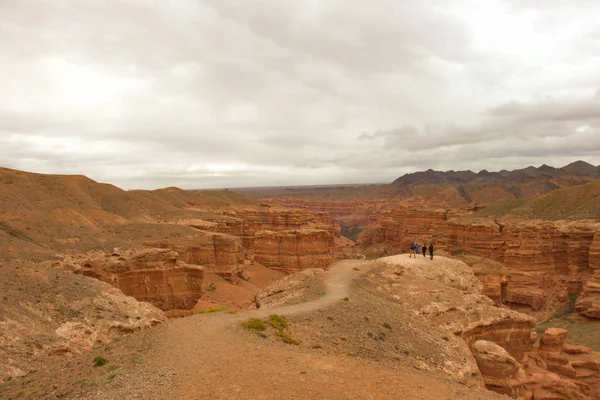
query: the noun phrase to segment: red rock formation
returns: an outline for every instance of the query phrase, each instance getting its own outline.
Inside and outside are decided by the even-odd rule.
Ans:
[[[327,213],[313,213],[299,209],[286,209],[266,207],[259,208],[244,208],[233,211],[224,211],[218,217],[210,216],[210,220],[181,220],[177,222],[183,224],[206,231],[226,233],[240,238],[245,249],[245,257],[251,260],[256,260],[269,267],[291,271],[314,267],[325,268],[334,256],[335,239],[340,237],[339,227]],[[211,268],[214,263],[204,257],[191,258],[189,262],[196,261]],[[184,258],[186,254],[191,254],[185,248],[173,246],[169,240],[170,244],[162,244],[158,246],[172,248],[182,253]],[[236,273],[224,274],[217,267],[217,272],[231,279]]]
[[[532,393],[525,386],[527,379],[522,365],[503,348],[495,343],[483,340],[478,340],[472,344],[471,350],[476,361],[479,369],[484,378],[484,382],[487,388],[496,392],[520,399],[531,399]]]
[[[268,267],[288,271],[295,271],[310,268],[324,268],[330,263],[332,258],[330,242],[330,233],[323,230],[303,229],[299,230],[278,232],[268,231],[261,231],[256,233],[254,239],[255,260]]]
[[[192,309],[201,295],[201,289],[204,272],[204,267],[188,264],[179,260],[177,252],[163,249],[150,249],[103,255],[74,263],[75,272],[83,275],[92,277],[108,283],[140,301],[148,301],[163,310],[180,309]]]
[[[594,271],[593,276],[585,284],[582,292],[576,303],[576,311],[588,317],[600,319],[600,269]]]
[[[600,223],[589,221],[567,222],[496,220],[460,217],[450,211],[399,208],[385,211],[374,217],[373,223],[361,236],[358,243],[364,247],[383,244],[388,248],[398,251],[407,251],[412,241],[433,240],[437,250],[444,250],[453,254],[464,254],[489,257],[505,265],[510,279],[506,289],[506,301],[529,306],[536,310],[560,298],[566,298],[566,293],[579,293],[599,263],[600,245],[598,241]],[[501,284],[494,297],[501,298]]]
[[[528,377],[526,385],[532,392],[535,399],[598,399],[600,395],[600,354],[584,346],[573,346],[565,343],[568,334],[566,330],[557,328],[549,328],[542,336],[538,349],[534,349],[525,359],[525,371]]]
[[[389,201],[385,200],[336,200],[332,201],[326,200],[312,200],[290,197],[283,198],[265,199],[264,201],[269,204],[295,209],[305,209],[312,212],[322,212],[327,213],[335,219],[344,218],[351,216],[357,219],[367,221],[371,214],[380,210]]]
[[[230,281],[235,281],[244,268],[245,251],[241,239],[235,236],[210,232],[204,232],[202,236],[196,236],[192,238],[171,238],[158,241],[148,241],[143,243],[148,246],[174,250],[178,253],[178,260],[182,261],[188,264],[201,265],[205,268],[207,273],[212,273],[220,275]]]
[[[550,328],[542,336],[538,349],[534,346],[538,335],[532,330],[536,322],[533,317],[502,307],[495,307],[490,299],[481,294],[482,286],[468,266],[460,261],[439,257],[428,263],[399,255],[379,259],[388,267],[380,273],[388,278],[393,284],[377,281],[373,284],[383,293],[394,293],[390,296],[399,301],[418,318],[425,320],[434,329],[440,328],[463,339],[470,350],[486,385],[489,389],[521,399],[597,399],[600,392],[600,353],[591,351],[588,347],[565,344],[567,330]],[[446,342],[451,343],[450,338],[444,338]]]

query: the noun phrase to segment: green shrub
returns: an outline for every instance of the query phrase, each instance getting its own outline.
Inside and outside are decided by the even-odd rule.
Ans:
[[[247,321],[242,323],[242,325],[246,330],[254,332],[261,332],[266,331],[267,327],[266,323],[261,320],[257,318],[251,318]]]
[[[280,330],[277,334],[278,338],[286,344],[299,345],[299,342],[295,339],[294,339],[290,333],[283,331],[285,330]]]
[[[102,366],[106,364],[107,364],[108,360],[100,356],[96,356],[93,360],[93,366],[96,367]]]
[[[276,314],[270,314],[268,324],[274,328],[281,331],[282,330],[288,327],[289,323],[287,319],[284,317],[280,315]]]
[[[216,291],[216,287],[214,283],[215,282],[211,282],[205,290],[205,291],[210,292],[212,292]]]

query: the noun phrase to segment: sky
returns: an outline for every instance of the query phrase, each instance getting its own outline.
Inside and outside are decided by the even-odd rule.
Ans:
[[[502,170],[545,164],[560,167],[577,160],[600,165],[600,1],[594,0],[342,0],[258,0],[250,2],[222,0],[0,0],[0,166],[41,173],[80,174],[127,189],[175,186],[188,189],[263,186],[389,182],[406,173],[424,170]]]

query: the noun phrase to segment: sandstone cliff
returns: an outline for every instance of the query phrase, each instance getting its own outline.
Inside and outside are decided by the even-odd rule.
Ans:
[[[191,238],[181,237],[171,237],[160,240],[148,241],[141,242],[147,246],[173,250],[178,253],[178,260],[193,265],[200,265],[204,267],[207,273],[213,273],[221,276],[232,282],[236,281],[239,274],[243,271],[246,252],[241,239],[235,236],[210,232],[199,232]]]
[[[600,269],[597,269],[589,280],[585,282],[582,292],[576,304],[576,311],[588,317],[600,319]]]
[[[146,250],[132,250],[123,252],[93,256],[89,258],[68,258],[65,262],[65,266],[73,269],[76,273],[95,278],[112,285],[138,300],[150,302],[162,310],[183,309],[192,309],[201,296],[201,292],[204,268],[200,266],[188,264],[178,259],[178,253],[170,250],[162,249],[150,249]]]
[[[565,299],[568,293],[580,293],[584,284],[589,280],[597,266],[597,252],[600,223],[592,221],[522,221],[506,219],[498,220],[461,216],[452,211],[405,208],[398,208],[385,211],[374,217],[371,226],[360,236],[359,245],[366,247],[382,246],[398,251],[408,251],[411,241],[434,242],[437,251],[442,251],[459,256],[465,254],[492,258],[506,267],[506,275],[510,276],[510,282],[499,277],[494,279],[499,283],[495,291],[489,286],[487,292],[491,297],[504,300],[510,303],[525,305],[537,310],[560,299]],[[501,294],[504,285],[505,295]]]
[[[254,241],[255,260],[268,267],[288,271],[296,271],[311,268],[326,268],[332,259],[330,233],[324,230],[306,229],[286,231],[275,232],[271,231],[260,231],[255,234]]]

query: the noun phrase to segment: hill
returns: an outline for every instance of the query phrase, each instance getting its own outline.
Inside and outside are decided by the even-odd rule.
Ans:
[[[490,205],[474,214],[475,216],[496,217],[505,217],[509,216],[535,219],[554,220],[572,220],[591,219],[600,220],[600,180],[577,186],[560,189],[554,191],[530,200],[520,199],[501,202]]]
[[[80,251],[122,245],[123,238],[115,234],[114,230],[118,227],[149,224],[139,237],[154,233],[153,224],[178,218],[198,218],[209,213],[211,209],[224,209],[257,204],[256,200],[232,191],[187,191],[176,188],[170,188],[151,191],[125,191],[113,185],[100,183],[79,175],[47,175],[0,168],[0,240],[0,251],[4,260],[24,255],[45,258],[55,251],[76,250]],[[173,227],[180,230],[186,227]]]

